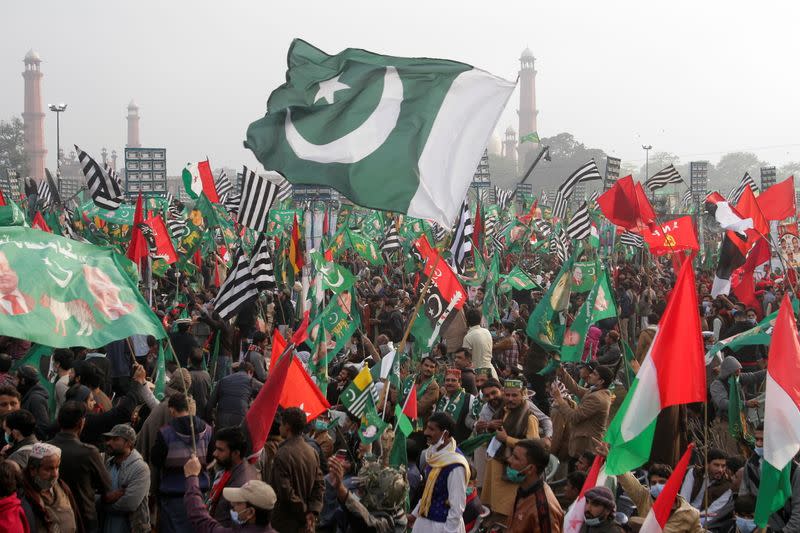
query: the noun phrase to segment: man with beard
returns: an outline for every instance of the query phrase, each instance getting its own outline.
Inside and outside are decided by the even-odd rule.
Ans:
[[[81,517],[71,491],[65,482],[59,478],[59,469],[61,462],[61,450],[56,446],[45,443],[36,443],[33,448],[24,473],[24,485],[23,506],[32,531],[51,531],[56,530],[62,533],[71,533],[84,530]]]
[[[475,370],[472,366],[472,356],[468,349],[460,348],[454,352],[454,366],[461,371],[461,386],[466,392],[473,395],[477,395],[479,389],[476,385],[476,374]]]
[[[503,394],[501,385],[495,378],[489,378],[482,384],[481,391],[483,399],[483,403],[475,424],[474,430],[476,434],[490,433],[495,431],[502,426],[502,420],[494,417],[495,413],[501,411],[503,404]],[[473,460],[477,475],[477,484],[478,488],[482,488],[484,479],[487,460],[487,446],[485,443],[475,450]]]
[[[36,419],[37,423],[35,432],[38,439],[43,440],[47,438],[50,424],[50,415],[48,407],[49,394],[39,382],[39,372],[32,365],[23,365],[17,370],[18,383],[17,389],[21,395],[21,408],[27,410],[33,414]]]
[[[723,451],[712,447],[707,453],[707,460],[705,468],[699,465],[689,469],[684,480],[680,493],[691,505],[701,512],[701,525],[714,520],[730,500],[732,493],[731,483],[726,474],[727,457]]]
[[[549,453],[541,439],[527,439],[518,441],[508,459],[504,473],[514,490],[512,505],[506,524],[508,533],[561,533],[564,513],[551,489],[544,479],[544,473],[549,461]]]
[[[585,500],[585,510],[584,512],[585,524],[581,531],[588,533],[620,533],[620,529],[616,524],[614,518],[616,507],[614,496],[609,488],[602,486],[598,486],[589,490],[584,494]]]
[[[104,499],[104,515],[102,533],[133,533],[150,530],[150,516],[148,506],[148,495],[150,487],[150,470],[139,452],[133,449],[137,434],[129,424],[117,424],[110,432],[103,434],[106,440],[106,453],[105,466],[111,479],[111,491]]]
[[[23,469],[26,467],[28,459],[34,444],[39,441],[34,434],[36,424],[36,420],[31,413],[25,410],[17,410],[7,415],[2,424],[8,445],[3,450],[3,456],[7,459],[16,463]]]
[[[231,510],[230,502],[221,497],[224,487],[240,487],[250,480],[257,478],[257,473],[255,469],[246,459],[247,440],[241,427],[228,427],[216,431],[213,456],[219,469],[208,496],[208,510],[212,517],[224,527],[231,527],[230,509]]]
[[[455,425],[454,419],[445,413],[434,413],[427,421],[424,433],[429,446],[425,451],[425,484],[422,496],[412,513],[413,526],[412,533],[465,532],[463,515],[466,504],[466,489],[470,474],[470,469],[466,458],[456,451],[456,443],[452,436]]]
[[[490,457],[487,462],[486,470],[481,499],[486,505],[490,507],[495,515],[509,516],[512,512],[517,486],[507,478],[505,468],[512,449],[522,439],[539,439],[539,422],[531,410],[526,397],[526,392],[520,380],[507,380],[504,384],[504,404],[502,409],[494,413],[493,420],[501,420],[503,424],[496,430],[495,441],[490,444],[490,449],[494,449],[495,453],[489,453]]]
[[[435,381],[434,376],[437,366],[436,362],[430,355],[422,358],[419,367],[419,373],[416,375],[411,375],[407,377],[403,384],[402,396],[397,403],[401,406],[403,400],[409,396],[412,386],[416,386],[418,421],[423,421],[430,415],[440,395],[439,385]]]
[[[444,384],[444,393],[437,402],[433,412],[443,412],[453,417],[455,424],[453,436],[458,444],[468,438],[474,426],[476,416],[468,416],[473,414],[473,409],[478,409],[479,403],[474,396],[466,392],[461,386],[461,371],[456,368],[448,368],[445,373]]]

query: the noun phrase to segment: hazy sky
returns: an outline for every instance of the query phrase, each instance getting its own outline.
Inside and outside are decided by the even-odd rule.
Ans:
[[[68,102],[62,122],[62,146],[77,145],[98,157],[102,146],[122,152],[126,141],[126,106],[132,98],[140,105],[142,145],[166,147],[170,175],[177,174],[185,163],[210,157],[213,166],[255,165],[255,158],[241,146],[248,124],[264,114],[268,94],[284,81],[288,45],[293,37],[300,37],[332,54],[350,46],[393,55],[441,57],[463,61],[510,79],[516,78],[521,51],[528,45],[537,59],[537,95],[540,136],[569,131],[586,144],[638,164],[644,161],[642,143],[680,155],[683,162],[707,158],[713,162],[726,152],[746,149],[777,165],[800,158],[800,119],[797,21],[800,17],[800,3],[786,1],[763,3],[720,1],[493,2],[459,1],[242,1],[46,1],[6,2],[0,50],[0,119],[21,114],[23,106],[23,56],[32,47],[42,56],[44,103]],[[518,97],[516,93],[497,126],[498,134],[517,122]],[[55,167],[55,118],[47,112],[48,167]]]

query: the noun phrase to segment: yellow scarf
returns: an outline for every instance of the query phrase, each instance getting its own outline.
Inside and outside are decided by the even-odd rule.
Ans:
[[[470,478],[470,470],[469,465],[465,457],[456,451],[456,445],[455,440],[451,438],[448,443],[444,445],[443,449],[437,450],[432,447],[426,458],[427,465],[431,467],[419,505],[419,514],[423,517],[427,517],[429,512],[435,484],[439,474],[444,467],[453,464],[459,464],[464,467],[465,477],[465,483],[468,483]]]

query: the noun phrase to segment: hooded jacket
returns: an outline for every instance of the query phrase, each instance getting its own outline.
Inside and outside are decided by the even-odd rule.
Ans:
[[[727,356],[721,364],[718,378],[713,381],[710,386],[710,395],[716,411],[717,416],[721,419],[727,420],[728,416],[729,390],[728,379],[737,371],[742,368],[740,363],[734,356]],[[762,370],[757,372],[744,373],[739,376],[739,382],[744,387],[757,384],[764,380],[766,376],[766,370]]]
[[[41,440],[46,440],[50,429],[49,397],[48,393],[40,383],[35,383],[23,396],[21,402],[21,409],[30,411],[34,416],[36,420],[35,433],[36,437]]]
[[[28,533],[30,530],[29,525],[20,501],[16,494],[12,494],[0,499],[0,531],[12,531]]]

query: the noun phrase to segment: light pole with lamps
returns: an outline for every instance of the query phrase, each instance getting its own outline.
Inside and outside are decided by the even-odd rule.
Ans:
[[[649,152],[652,148],[652,145],[642,145],[642,148],[645,150],[646,154],[646,159],[645,184],[649,178]],[[651,200],[654,199],[654,191],[651,191]]]
[[[51,104],[48,106],[50,110],[56,113],[57,121],[57,185],[59,196],[61,193],[61,184],[60,161],[60,114],[66,110],[68,104],[62,103],[57,104]]]

